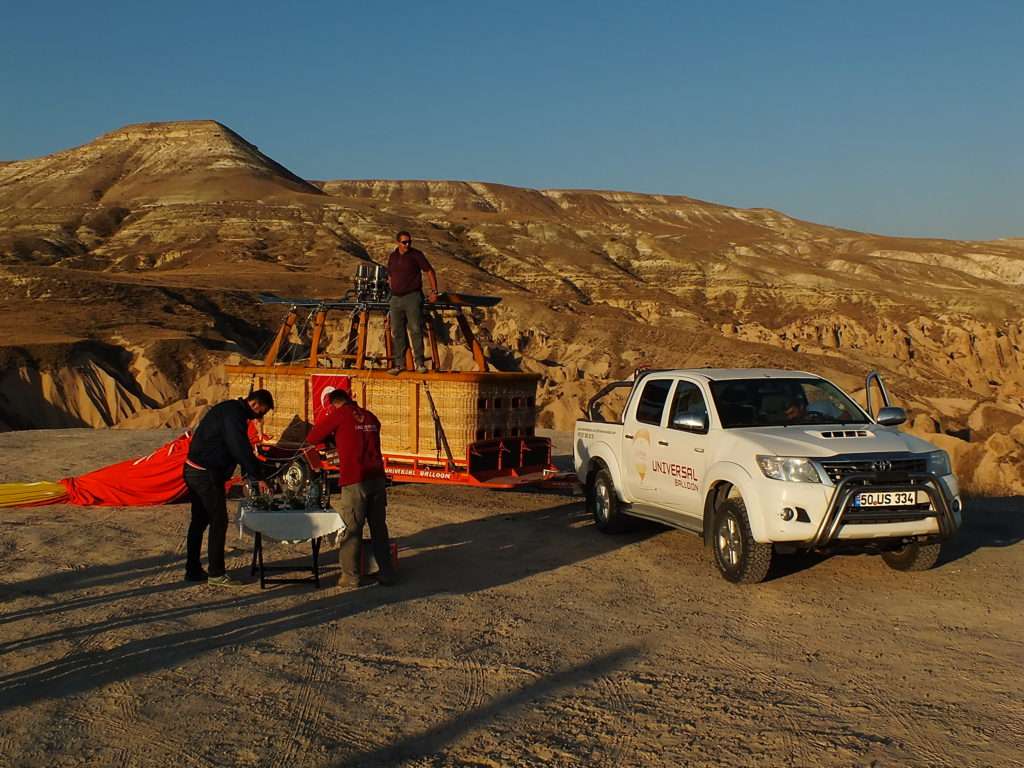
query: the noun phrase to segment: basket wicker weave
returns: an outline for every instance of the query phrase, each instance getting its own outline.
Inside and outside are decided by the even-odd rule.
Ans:
[[[382,424],[381,439],[383,452],[433,460],[445,452],[436,437],[435,422],[427,395],[429,391],[454,459],[461,463],[466,461],[471,442],[498,437],[533,436],[536,419],[535,397],[538,377],[530,374],[484,373],[436,373],[423,376],[389,376],[372,370],[247,366],[228,366],[227,371],[231,397],[243,397],[253,389],[267,388],[275,397],[275,408],[264,420],[264,429],[276,443],[299,443],[305,437],[312,415],[310,375],[314,373],[350,376],[353,397],[376,415]]]

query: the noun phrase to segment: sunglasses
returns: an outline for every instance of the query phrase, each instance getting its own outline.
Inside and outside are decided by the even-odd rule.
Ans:
[[[410,245],[412,241],[410,240],[398,240],[399,244]]]

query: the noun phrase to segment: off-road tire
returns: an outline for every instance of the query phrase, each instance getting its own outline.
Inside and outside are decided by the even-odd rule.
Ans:
[[[587,497],[589,509],[599,530],[608,534],[620,533],[628,528],[630,518],[621,510],[621,504],[616,493],[610,472],[605,468],[601,468],[593,476]]]
[[[932,568],[936,563],[940,555],[941,543],[921,544],[913,541],[896,550],[883,552],[881,557],[890,568],[899,571],[923,571]]]
[[[752,535],[744,502],[739,498],[729,498],[719,505],[714,515],[711,545],[715,563],[723,577],[730,582],[742,584],[752,584],[761,582],[766,577],[771,565],[773,553],[773,545],[756,542]]]

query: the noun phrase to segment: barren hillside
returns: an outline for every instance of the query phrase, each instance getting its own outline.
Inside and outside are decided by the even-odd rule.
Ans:
[[[501,295],[505,301],[483,321],[494,365],[543,373],[542,425],[568,428],[588,396],[610,377],[624,375],[641,363],[669,366],[791,366],[823,373],[855,391],[870,368],[883,370],[895,395],[918,415],[916,430],[956,432],[961,439],[938,435],[976,487],[1019,488],[1024,436],[1024,326],[1018,298],[1024,283],[1024,239],[977,242],[883,237],[813,224],[767,209],[740,210],[691,198],[607,191],[533,190],[486,183],[447,181],[303,181],[218,122],[131,125],[77,148],[0,166],[0,325],[6,343],[0,386],[0,426],[183,425],[218,393],[216,365],[230,355],[251,355],[268,340],[278,316],[251,299],[258,290],[313,296],[341,296],[360,260],[386,258],[396,229],[409,229],[437,268],[443,287]]]

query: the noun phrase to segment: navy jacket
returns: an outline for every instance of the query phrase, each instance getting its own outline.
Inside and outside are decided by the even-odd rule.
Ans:
[[[263,475],[261,462],[256,459],[248,435],[248,421],[257,417],[246,401],[240,398],[221,402],[210,409],[197,426],[192,439],[188,455],[189,461],[214,473],[224,482],[231,477],[237,465],[241,465],[243,474],[250,479],[261,479]]]

